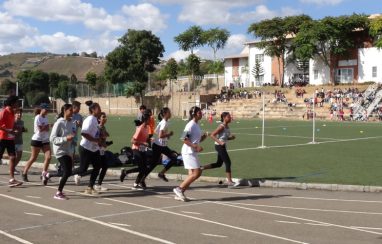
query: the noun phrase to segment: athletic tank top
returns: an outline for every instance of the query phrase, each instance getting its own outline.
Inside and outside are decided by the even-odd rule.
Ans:
[[[230,129],[227,127],[222,123],[223,124],[219,125],[225,128],[215,137],[217,137],[219,141],[221,141],[225,143],[227,142],[229,137],[230,137],[231,133],[230,134]],[[219,145],[216,141],[215,144],[215,145]]]

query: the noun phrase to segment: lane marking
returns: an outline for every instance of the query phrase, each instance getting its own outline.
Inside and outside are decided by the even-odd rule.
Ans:
[[[166,196],[153,196],[155,197],[164,199],[168,199],[172,197]]]
[[[0,194],[1,197],[6,198],[27,204],[45,209],[63,214],[77,218],[90,222],[105,226],[111,228],[119,230],[128,233],[148,239],[162,243],[170,244],[174,243],[160,238],[159,238],[146,234],[131,230],[127,229],[117,226],[109,224],[108,223],[93,219],[77,214],[67,211],[40,204],[22,199],[2,194]]]
[[[270,134],[265,134],[265,136],[274,137],[278,137],[293,138],[310,139],[312,139],[312,137],[306,136],[298,136],[288,135]],[[258,134],[242,133],[236,133],[234,134],[241,135],[258,136],[262,136],[262,134]],[[340,140],[342,139],[334,138],[320,137],[316,137],[316,139],[329,140]]]
[[[28,196],[28,195],[25,197],[30,198],[37,199],[41,199],[41,197],[35,196]]]
[[[281,223],[294,224],[301,224],[298,222],[286,221],[276,220],[274,221],[277,222]]]
[[[44,216],[42,214],[34,213],[24,212],[24,214],[36,216]]]
[[[234,229],[252,233],[268,237],[287,241],[295,243],[307,243],[305,242],[299,241],[283,237],[262,232],[249,229],[242,228],[240,227],[222,223],[220,222],[210,220],[193,216],[186,215],[161,209],[159,209],[143,205],[119,200],[115,199],[107,198],[107,200],[124,204],[150,209],[165,213],[184,217],[208,223],[226,227]]]
[[[332,226],[330,224],[326,224],[314,223],[304,223],[307,225],[320,226],[327,226],[325,227],[330,226]]]
[[[112,206],[112,204],[99,202],[94,202],[95,204],[108,206]]]
[[[1,230],[0,229],[0,234],[1,234],[8,237],[9,238],[24,244],[33,244],[33,243],[18,237],[8,233]]]
[[[131,225],[120,223],[115,223],[109,222],[109,224],[120,226],[129,227],[131,227]]]
[[[352,227],[361,229],[365,229],[378,230],[382,230],[382,228],[372,227],[366,227],[354,226],[350,226]]]
[[[196,212],[182,211],[181,212],[188,214],[201,215],[201,213]]]
[[[213,237],[223,238],[227,238],[227,236],[213,234],[203,233],[201,233],[201,235]]]
[[[30,226],[19,228],[14,229],[10,230],[12,232],[24,230],[34,229],[50,226],[56,225],[69,223],[73,223],[81,221],[82,220],[68,220],[70,221],[57,222],[48,224],[38,225]]]
[[[252,211],[267,214],[272,215],[289,218],[303,221],[317,223],[321,224],[325,224],[336,227],[346,229],[358,231],[372,234],[381,235],[382,233],[371,231],[361,229],[353,228],[349,226],[346,226],[325,222],[309,219],[297,217],[289,215],[281,214],[273,212],[266,211],[250,208],[239,206],[234,205],[229,203],[225,203],[215,202],[211,201],[211,203],[220,205],[225,206],[237,208]]]
[[[271,205],[252,204],[242,203],[232,203],[234,202],[230,203],[236,205],[250,206],[261,207],[272,208],[285,209],[300,210],[313,211],[328,212],[345,213],[358,214],[377,215],[382,215],[382,212],[369,212],[359,211],[341,210],[323,209],[308,208],[292,207],[283,206]]]

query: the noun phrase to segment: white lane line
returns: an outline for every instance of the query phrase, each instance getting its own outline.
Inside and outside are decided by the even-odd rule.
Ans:
[[[154,196],[157,198],[168,199],[172,197],[166,196]]]
[[[352,226],[350,227],[362,229],[378,230],[382,230],[382,228],[372,227],[364,227],[356,226]]]
[[[41,199],[41,197],[35,196],[28,196],[28,195],[25,197],[30,198],[37,199]]]
[[[312,139],[312,137],[306,136],[298,136],[288,135],[270,134],[265,134],[265,136],[274,137],[278,137],[293,138],[308,139]],[[262,134],[258,134],[244,133],[236,133],[234,134],[241,135],[258,136],[262,136]],[[331,140],[340,140],[342,139],[334,138],[320,137],[316,137],[316,139]]]
[[[213,237],[223,238],[227,238],[227,236],[213,234],[203,233],[201,233],[201,235]]]
[[[366,200],[346,199],[325,198],[307,197],[286,196],[282,196],[278,198],[282,198],[295,199],[316,200],[329,201],[350,202],[369,203],[382,203],[382,201]],[[210,192],[224,194],[238,195],[253,196],[266,196],[263,194],[256,194],[252,193],[236,192],[225,191],[215,190],[209,190],[195,189],[195,191]]]
[[[208,223],[226,227],[233,229],[239,230],[256,234],[268,237],[287,241],[295,243],[307,243],[305,242],[299,241],[283,237],[262,232],[249,229],[242,228],[240,227],[222,223],[220,222],[210,220],[193,216],[186,215],[161,209],[159,209],[143,205],[115,199],[107,198],[107,200],[124,204],[141,207],[143,208],[150,209],[165,213],[192,219]]]
[[[24,212],[24,214],[36,216],[44,216],[42,214],[34,213]]]
[[[299,222],[287,221],[275,220],[275,222],[283,223],[290,224],[301,224]]]
[[[330,224],[326,224],[314,223],[304,223],[307,225],[320,226],[332,226]]]
[[[278,213],[272,212],[256,209],[239,206],[228,203],[215,202],[211,201],[211,203],[224,206],[237,208],[261,213],[272,215],[289,218],[292,219],[309,222],[322,224],[326,224],[331,226],[340,228],[345,229],[352,230],[369,233],[372,234],[381,235],[382,233],[371,231],[361,229],[353,228],[349,226],[346,226],[325,222],[309,219],[292,216]]]
[[[382,212],[370,212],[358,211],[342,210],[322,209],[309,208],[291,207],[284,206],[270,205],[253,204],[241,203],[232,203],[234,202],[230,203],[236,205],[250,206],[261,207],[272,208],[285,209],[300,210],[313,211],[326,212],[345,213],[357,214],[376,215],[382,215]]]
[[[18,237],[8,233],[1,230],[0,229],[0,234],[1,234],[8,237],[9,238],[24,244],[33,244],[33,243]]]
[[[94,202],[95,204],[108,206],[112,206],[112,204],[99,202]]]
[[[45,209],[63,214],[77,218],[90,222],[105,226],[111,228],[135,235],[148,239],[162,243],[172,244],[174,243],[160,238],[159,238],[146,234],[131,230],[127,229],[117,226],[109,224],[108,223],[97,220],[90,218],[77,214],[67,211],[40,204],[22,199],[2,194],[0,194],[1,197],[6,198],[27,204]]]
[[[131,225],[120,223],[115,223],[109,222],[109,224],[120,226],[129,227],[131,227]]]
[[[182,211],[180,211],[186,214],[192,214],[197,215],[201,215],[201,213],[196,212]]]
[[[48,224],[38,225],[30,226],[19,228],[13,229],[11,230],[12,232],[24,230],[27,230],[40,228],[50,226],[62,224],[72,223],[77,222],[82,220],[68,220],[70,221],[57,222]]]

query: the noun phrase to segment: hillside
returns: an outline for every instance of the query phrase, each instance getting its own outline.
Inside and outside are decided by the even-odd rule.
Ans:
[[[69,76],[75,74],[78,80],[84,80],[87,72],[92,71],[99,75],[103,72],[105,64],[105,59],[76,56],[65,56],[48,53],[18,53],[8,55],[0,56],[0,81],[7,79],[15,80],[19,71],[31,69],[36,70],[41,70],[45,72],[55,72]]]

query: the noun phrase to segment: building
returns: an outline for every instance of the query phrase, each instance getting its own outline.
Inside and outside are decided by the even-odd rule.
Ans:
[[[345,58],[337,56],[331,57],[331,66],[329,67],[322,61],[318,58],[310,59],[308,63],[288,63],[285,68],[284,80],[284,84],[294,84],[303,83],[317,85],[329,84],[333,80],[337,83],[347,83],[351,84],[355,83],[374,82],[382,83],[382,50],[373,46],[373,40],[368,36],[364,35],[360,32],[355,31],[354,40],[359,48],[349,50],[349,56]],[[282,76],[282,70],[281,65],[276,57],[271,57],[264,54],[264,51],[256,47],[257,40],[245,43],[242,54],[225,57],[225,86],[238,86],[249,87],[261,86],[265,84],[279,84]],[[372,15],[368,18],[374,18],[381,15]],[[287,60],[288,56],[284,58]]]

